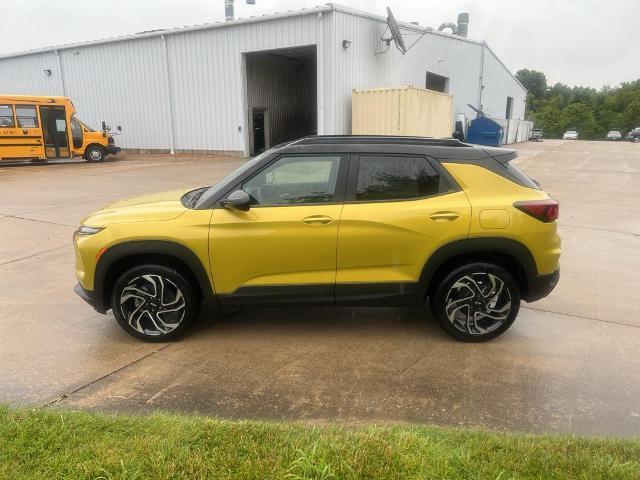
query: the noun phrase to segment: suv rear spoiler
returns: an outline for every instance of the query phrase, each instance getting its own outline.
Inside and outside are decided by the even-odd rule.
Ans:
[[[517,157],[517,153],[515,150],[499,148],[484,148],[485,153],[493,158],[501,164],[505,165]]]

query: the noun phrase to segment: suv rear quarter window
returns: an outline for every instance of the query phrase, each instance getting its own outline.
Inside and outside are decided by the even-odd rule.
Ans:
[[[359,156],[358,165],[358,175],[355,196],[355,201],[362,202],[399,200],[406,200],[434,196],[449,190],[449,186],[443,183],[440,175],[433,167],[427,159],[423,157],[383,155]]]

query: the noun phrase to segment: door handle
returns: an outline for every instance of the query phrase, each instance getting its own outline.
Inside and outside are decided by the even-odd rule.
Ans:
[[[306,217],[303,221],[305,224],[317,226],[318,225],[323,225],[330,224],[333,220],[331,217],[319,215],[313,215],[315,216]]]
[[[435,221],[452,221],[458,219],[460,216],[460,214],[456,212],[446,211],[444,212],[437,212],[430,215],[430,218]]]

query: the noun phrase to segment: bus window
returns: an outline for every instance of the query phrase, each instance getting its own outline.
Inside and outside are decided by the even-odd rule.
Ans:
[[[38,128],[38,121],[35,106],[16,106],[16,115],[18,122],[18,128]]]
[[[15,128],[13,113],[13,109],[11,105],[0,105],[0,128]]]

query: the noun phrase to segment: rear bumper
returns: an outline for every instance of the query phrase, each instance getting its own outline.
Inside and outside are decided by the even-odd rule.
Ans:
[[[116,146],[112,145],[110,145],[106,147],[106,150],[107,154],[111,154],[114,155],[121,151],[121,147]]]
[[[524,299],[528,302],[534,302],[543,298],[550,294],[556,286],[560,277],[560,271],[558,270],[552,274],[537,276],[529,279],[528,284],[528,291],[526,296]]]
[[[99,300],[93,291],[89,291],[85,289],[78,283],[74,288],[74,292],[90,305],[97,311],[102,314],[106,313],[106,309],[104,307],[103,302]]]

